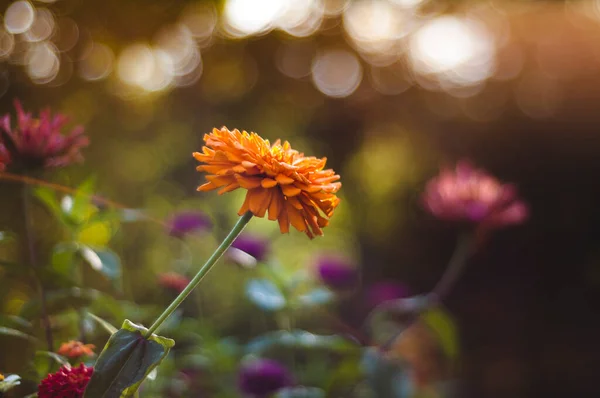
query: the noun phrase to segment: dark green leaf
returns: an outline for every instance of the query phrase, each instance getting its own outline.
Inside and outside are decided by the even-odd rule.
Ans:
[[[280,289],[272,282],[266,279],[251,279],[246,286],[246,295],[251,301],[262,309],[268,311],[275,311],[284,308],[286,304],[286,300]]]
[[[91,289],[82,289],[74,287],[74,288],[60,290],[48,292],[46,298],[47,306],[49,314],[57,314],[68,309],[76,309],[88,306],[101,295],[98,291]],[[40,316],[40,304],[38,299],[33,299],[24,304],[21,310],[20,316],[27,319],[33,319]]]
[[[46,377],[47,375],[56,371],[62,366],[69,365],[69,363],[67,359],[55,353],[46,351],[36,351],[33,361],[34,366],[37,372],[38,377],[42,379]]]
[[[3,393],[21,384],[20,383],[21,377],[15,374],[8,374],[10,375],[5,375],[4,380],[0,381],[0,393]]]
[[[321,389],[313,387],[295,386],[297,387],[289,387],[281,389],[275,394],[275,398],[325,398],[325,392]]]
[[[135,324],[126,319],[121,329],[112,335],[100,355],[94,367],[94,373],[84,393],[84,398],[113,398],[128,397],[133,395],[147,376],[155,369],[166,356],[174,344],[173,340],[155,335],[147,339],[143,338],[148,329]]]

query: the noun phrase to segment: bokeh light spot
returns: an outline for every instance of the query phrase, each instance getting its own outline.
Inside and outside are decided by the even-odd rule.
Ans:
[[[30,28],[34,21],[35,17],[35,8],[27,1],[21,0],[13,3],[6,9],[4,16],[4,24],[6,29],[9,33],[16,34],[24,33]]]
[[[315,85],[320,91],[329,96],[334,97],[344,97],[348,96],[354,92],[361,82],[363,73],[361,64],[356,55],[348,51],[340,49],[332,49],[320,53],[314,58],[312,66],[312,78]]]

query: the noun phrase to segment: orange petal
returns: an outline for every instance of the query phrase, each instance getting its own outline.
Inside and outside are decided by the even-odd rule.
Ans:
[[[280,232],[283,233],[288,233],[289,231],[289,224],[290,224],[288,215],[287,208],[283,207],[280,212],[279,214],[278,221],[280,228]]]
[[[261,186],[265,188],[271,188],[277,185],[277,181],[274,180],[270,178],[263,178],[261,182]]]
[[[208,182],[202,185],[197,188],[197,191],[208,191],[218,188],[212,182]]]
[[[255,216],[263,218],[270,204],[271,198],[271,190],[263,188],[257,188],[249,191],[249,197],[250,195],[249,204],[249,208]]]
[[[232,176],[221,176],[207,175],[205,178],[209,181],[213,183],[216,187],[219,187],[227,185],[235,182],[236,181],[234,177]]]
[[[287,197],[287,203],[297,210],[301,210],[303,208],[301,203],[300,202],[297,197]]]
[[[301,212],[297,209],[288,204],[287,206],[287,210],[289,218],[291,223],[297,230],[302,232],[306,231],[306,227],[304,219],[300,213]]]
[[[269,220],[274,220],[278,219],[281,212],[285,204],[283,197],[279,191],[273,189],[273,194],[270,205],[268,210],[269,214],[268,216]]]
[[[237,165],[232,168],[233,171],[237,173],[245,173],[246,171],[246,169],[241,165]]]
[[[242,215],[249,211],[249,207],[250,199],[249,201],[250,192],[249,190],[246,194],[245,199],[241,207],[238,212],[238,215]]]
[[[218,192],[219,195],[232,191],[240,187],[240,185],[236,182],[234,182],[224,187],[220,190]]]
[[[281,187],[283,194],[289,197],[292,197],[297,195],[301,193],[303,191],[300,189],[293,185],[281,185]]]
[[[275,178],[278,183],[284,185],[293,183],[295,180],[283,174],[278,174]]]
[[[244,188],[249,189],[257,188],[261,186],[261,178],[255,177],[249,177],[241,175],[240,176],[239,174],[235,176],[240,186]]]

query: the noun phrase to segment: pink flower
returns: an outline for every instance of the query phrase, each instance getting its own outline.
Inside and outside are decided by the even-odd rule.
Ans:
[[[60,368],[58,372],[49,375],[42,381],[38,387],[38,398],[81,398],[94,371],[93,367],[86,367],[83,363],[78,367],[72,367],[64,366]]]
[[[89,145],[89,140],[84,134],[82,127],[77,127],[67,134],[63,134],[61,130],[68,121],[68,117],[61,114],[51,115],[50,109],[41,110],[39,118],[34,118],[31,113],[25,113],[19,101],[15,99],[15,106],[17,113],[17,125],[12,130],[10,114],[0,118],[0,169],[5,169],[9,164],[13,167],[29,169],[62,167],[74,163],[84,161],[80,150]]]
[[[496,179],[481,170],[475,169],[467,162],[459,162],[454,170],[444,170],[427,184],[423,198],[423,203],[427,210],[437,217],[444,220],[477,224],[492,228],[521,223],[528,217],[528,211],[526,205],[518,199],[516,191],[513,186],[501,183]]]

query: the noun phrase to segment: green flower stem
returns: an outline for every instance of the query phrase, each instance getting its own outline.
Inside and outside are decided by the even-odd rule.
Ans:
[[[185,288],[162,313],[150,327],[147,332],[145,337],[147,338],[151,336],[161,325],[177,308],[200,282],[231,245],[237,237],[243,230],[253,216],[252,212],[246,212],[238,221],[230,232],[220,245]]]

